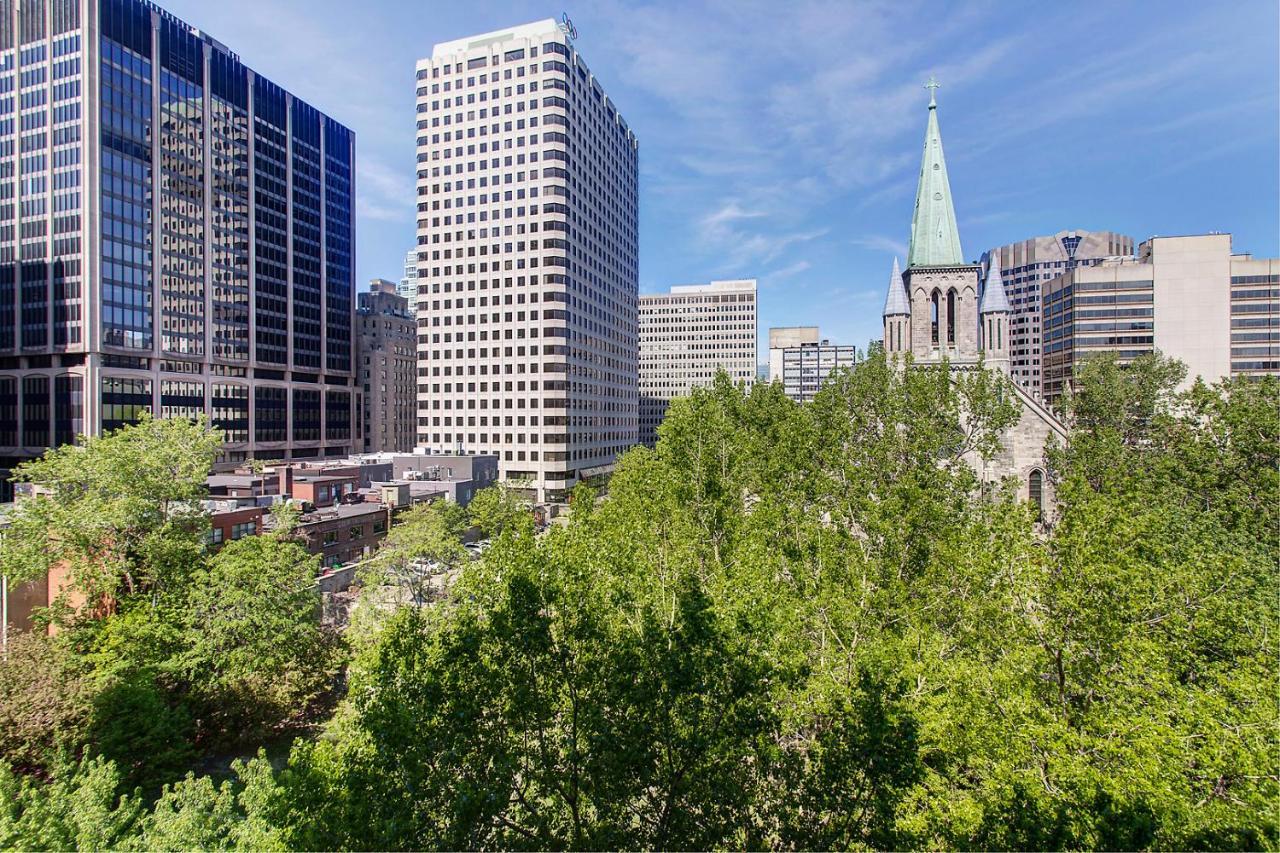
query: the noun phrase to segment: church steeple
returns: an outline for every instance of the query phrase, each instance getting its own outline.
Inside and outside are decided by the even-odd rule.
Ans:
[[[911,239],[908,257],[908,268],[922,266],[950,266],[964,264],[937,118],[936,89],[940,86],[932,77],[926,85],[931,95],[926,133],[911,233]]]

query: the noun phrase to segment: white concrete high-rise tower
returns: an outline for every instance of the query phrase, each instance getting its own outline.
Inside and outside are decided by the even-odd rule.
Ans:
[[[503,479],[529,485],[531,498],[561,502],[576,483],[610,472],[616,456],[637,442],[638,141],[572,43],[572,28],[549,19],[435,45],[432,55],[417,62],[418,444],[433,448],[498,454]]]

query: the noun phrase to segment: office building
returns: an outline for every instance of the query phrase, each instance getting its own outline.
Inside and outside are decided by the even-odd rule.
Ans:
[[[1005,290],[1011,309],[1009,328],[1010,341],[1008,346],[1012,378],[1034,394],[1039,394],[1041,371],[1041,312],[1040,292],[1042,283],[1075,266],[1095,264],[1108,257],[1133,256],[1134,242],[1132,238],[1115,232],[1068,230],[1049,236],[1034,237],[987,251],[981,259],[984,267],[990,267],[992,256],[997,256]]]
[[[656,431],[671,400],[689,394],[695,387],[709,385],[719,370],[723,369],[733,381],[751,386],[755,378],[757,349],[757,283],[753,278],[673,287],[669,293],[640,295],[639,300],[639,390],[640,442],[652,447],[656,442]]]
[[[415,320],[409,312],[407,301],[398,295],[395,283],[382,279],[373,279],[369,292],[359,294],[357,314],[357,370],[362,392],[363,452],[406,451],[413,449],[416,433],[416,343]]]
[[[405,255],[403,274],[397,287],[397,293],[407,301],[410,313],[416,315],[417,293],[417,252],[415,248]]]
[[[350,130],[249,68],[226,46],[145,0],[0,0],[0,470],[55,445],[130,423],[145,409],[163,416],[207,415],[227,436],[221,460],[344,456],[355,447],[353,376],[353,136]]]
[[[1042,387],[1045,398],[1055,404],[1069,387],[1081,362],[1097,353],[1113,353],[1123,362],[1154,351],[1183,361],[1188,367],[1187,385],[1198,376],[1211,383],[1227,376],[1280,374],[1280,260],[1234,254],[1229,233],[1179,237],[1155,237],[1141,244],[1136,257],[1111,259],[1092,266],[1072,269],[1043,284],[1044,346]]]
[[[769,346],[767,368],[767,382],[783,381],[783,358],[786,350],[808,344],[817,344],[820,340],[820,329],[816,327],[774,327],[769,329]]]
[[[801,403],[811,401],[835,370],[851,368],[857,364],[857,349],[850,345],[835,345],[824,339],[811,342],[804,342],[794,346],[788,346],[781,349],[782,379],[784,390],[789,398]]]
[[[528,487],[528,496],[540,502],[564,502],[575,483],[610,473],[616,456],[637,441],[638,142],[566,33],[551,19],[437,44],[430,57],[417,62],[418,442],[427,448],[499,454],[502,478]]]

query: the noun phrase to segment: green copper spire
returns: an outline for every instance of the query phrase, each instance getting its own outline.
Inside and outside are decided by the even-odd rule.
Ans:
[[[963,259],[937,118],[935,93],[939,85],[932,77],[924,87],[930,90],[929,114],[913,219],[907,267],[960,265]]]

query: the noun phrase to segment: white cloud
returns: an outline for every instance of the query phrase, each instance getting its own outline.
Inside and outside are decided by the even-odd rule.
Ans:
[[[400,223],[412,220],[414,211],[415,187],[413,179],[403,171],[392,169],[375,156],[367,156],[357,159],[356,195],[357,215],[363,218]]]
[[[771,283],[797,275],[810,269],[812,265],[810,261],[806,260],[800,260],[776,270],[771,271],[765,274],[761,277]]]
[[[744,208],[739,202],[730,200],[701,218],[697,225],[703,251],[709,254],[718,254],[724,257],[723,266],[742,268],[766,264],[776,259],[792,246],[820,238],[829,232],[826,228],[803,230],[782,230],[778,225],[778,218],[759,210]]]
[[[901,259],[905,258],[908,252],[908,245],[904,242],[882,235],[871,234],[856,238],[851,241],[854,245],[864,248],[893,254]]]

